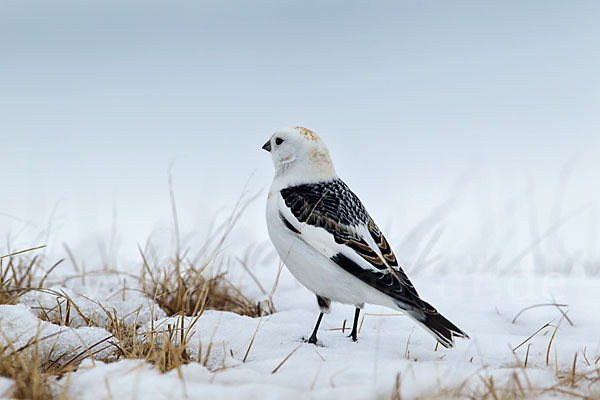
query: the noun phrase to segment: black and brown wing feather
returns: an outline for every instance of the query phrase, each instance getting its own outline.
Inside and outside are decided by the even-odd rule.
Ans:
[[[293,186],[281,190],[281,194],[286,205],[300,222],[317,227],[323,228],[333,236],[336,243],[344,245],[353,250],[375,268],[369,269],[364,268],[342,253],[334,255],[332,259],[337,265],[366,283],[395,299],[401,308],[414,309],[428,313],[437,313],[435,309],[421,299],[414,287],[400,266],[388,242],[380,230],[372,219],[359,199],[342,180],[336,179],[331,181]],[[360,226],[367,227],[369,233],[378,247],[381,255],[377,253],[357,231]]]

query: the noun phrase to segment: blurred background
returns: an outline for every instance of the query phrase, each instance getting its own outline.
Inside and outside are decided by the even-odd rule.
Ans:
[[[0,214],[1,253],[48,243],[50,256],[64,257],[64,242],[90,264],[110,261],[126,269],[150,236],[160,237],[173,229],[168,180],[170,170],[181,230],[189,247],[198,250],[216,222],[226,219],[242,193],[257,196],[237,223],[226,249],[233,254],[255,244],[270,253],[263,208],[273,172],[269,155],[260,149],[272,132],[284,126],[300,125],[316,131],[328,144],[338,172],[358,194],[395,247],[399,259],[412,273],[537,271],[600,275],[600,238],[598,230],[598,200],[600,196],[600,3],[593,1],[427,1],[364,2],[354,1],[177,1],[39,1],[3,0],[0,5],[0,175],[1,179]]]

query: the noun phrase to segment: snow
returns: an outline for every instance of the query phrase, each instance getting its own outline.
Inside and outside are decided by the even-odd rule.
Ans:
[[[463,384],[473,389],[483,384],[480,377],[493,376],[497,385],[512,378],[514,372],[534,386],[545,387],[553,382],[556,367],[569,371],[577,352],[577,370],[581,372],[590,369],[583,356],[583,350],[592,365],[600,354],[600,321],[598,312],[589,305],[598,304],[599,279],[582,278],[544,279],[537,277],[482,275],[461,275],[433,278],[417,277],[413,280],[421,295],[471,336],[471,341],[458,340],[455,349],[435,348],[435,341],[407,317],[382,307],[367,306],[358,342],[354,344],[340,329],[345,319],[349,328],[354,308],[335,304],[331,314],[325,316],[319,334],[319,346],[303,343],[302,337],[310,334],[319,311],[314,296],[301,286],[284,270],[274,297],[277,312],[260,319],[207,309],[191,329],[188,350],[193,362],[164,374],[140,360],[122,360],[110,363],[86,360],[68,378],[57,381],[60,392],[73,399],[143,398],[171,399],[176,398],[228,398],[261,399],[270,398],[361,399],[391,396],[398,375],[401,395],[408,398],[457,389]],[[40,321],[26,305],[0,306],[0,320],[4,338],[23,345],[40,330],[40,336],[61,331],[57,338],[48,339],[41,347],[44,357],[67,351],[79,346],[88,347],[110,335],[101,328],[67,328]],[[112,297],[112,307],[120,307],[123,315],[139,307],[150,309],[154,305],[128,293],[125,300]],[[179,318],[158,316],[156,320],[146,319],[140,328],[146,332],[152,325],[157,332],[169,325],[180,326]],[[554,306],[533,308],[522,313],[514,324],[513,319],[524,307],[554,301],[558,302],[566,304],[571,325]],[[97,281],[88,282],[89,291],[108,301],[111,290],[98,289]],[[268,273],[273,277],[273,269],[265,266],[257,271],[266,286]],[[516,351],[511,351],[547,323],[551,323]],[[524,372],[519,365],[524,363],[529,343],[528,367]],[[546,359],[549,342],[556,328],[547,366]],[[256,336],[245,363],[243,359],[256,330]],[[194,319],[188,316],[184,321],[186,330]],[[79,284],[77,291],[83,291],[88,286]],[[99,353],[94,359],[102,359],[106,354]],[[8,384],[0,381],[0,390]]]
[[[14,384],[14,380],[0,376],[0,398],[8,398],[12,389],[12,385]]]
[[[103,328],[95,327],[84,327],[74,328],[56,325],[52,323],[40,320],[28,307],[22,304],[16,305],[0,305],[0,346],[10,346],[16,350],[29,346],[31,351],[38,350],[40,359],[54,361],[64,354],[72,354],[72,357],[65,357],[56,363],[60,365],[69,361],[74,357],[83,357],[89,353],[96,353],[92,356],[97,359],[109,359],[116,350],[106,342],[113,336]]]

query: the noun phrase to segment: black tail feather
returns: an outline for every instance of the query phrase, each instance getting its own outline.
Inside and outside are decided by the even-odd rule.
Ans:
[[[409,312],[409,314],[431,334],[432,334],[437,341],[445,347],[448,348],[455,347],[454,338],[457,337],[469,339],[469,336],[463,331],[447,319],[442,315],[436,311],[432,312],[415,312]],[[433,310],[436,310],[432,307]]]

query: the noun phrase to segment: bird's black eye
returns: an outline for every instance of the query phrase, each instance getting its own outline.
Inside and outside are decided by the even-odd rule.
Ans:
[[[276,145],[280,145],[282,144],[284,140],[280,138],[276,138],[275,141]]]

